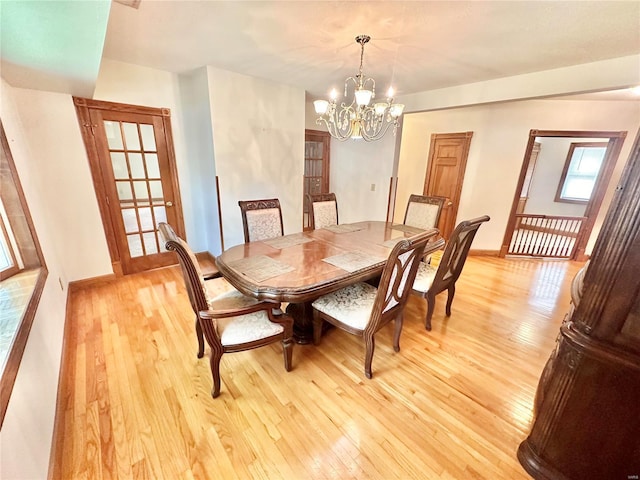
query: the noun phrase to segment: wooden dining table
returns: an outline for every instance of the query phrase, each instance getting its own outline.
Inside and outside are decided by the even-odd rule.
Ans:
[[[379,221],[366,221],[358,223],[345,224],[278,237],[267,240],[250,242],[229,248],[216,258],[216,263],[220,272],[235,288],[247,295],[263,300],[289,303],[286,310],[294,319],[294,338],[299,343],[308,343],[312,337],[312,313],[311,302],[320,296],[360,281],[367,281],[380,276],[392,248],[399,241],[424,231],[412,227]]]

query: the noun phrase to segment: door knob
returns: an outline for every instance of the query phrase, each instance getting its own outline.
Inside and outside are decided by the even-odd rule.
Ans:
[[[450,200],[447,204],[447,206],[452,206],[453,204]]]
[[[173,202],[169,201],[168,201],[165,203],[166,207],[171,207],[173,206]]]

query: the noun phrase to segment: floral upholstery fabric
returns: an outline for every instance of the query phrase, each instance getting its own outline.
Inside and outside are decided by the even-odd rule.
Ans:
[[[335,201],[325,201],[323,202],[313,202],[312,204],[314,219],[314,224],[316,229],[319,229],[338,224],[337,215],[337,207]]]
[[[425,203],[415,202],[409,203],[406,215],[405,225],[411,226],[423,229],[427,229],[436,227],[435,223],[439,208],[439,206]]]
[[[427,292],[431,286],[433,282],[437,270],[438,269],[424,262],[420,262],[415,280],[413,284],[413,289],[417,291],[423,292]]]
[[[266,311],[259,311],[248,314],[233,317],[216,319],[218,335],[223,346],[228,346],[251,342],[282,333],[285,328],[280,324],[271,322],[268,317]]]
[[[284,235],[281,228],[280,211],[276,208],[269,208],[271,209],[250,210],[246,212],[247,227],[248,229],[250,241],[260,241]]]
[[[315,309],[332,317],[349,326],[362,330],[364,330],[368,323],[370,318],[377,292],[376,288],[366,283],[357,283],[323,296],[314,301],[312,305]]]

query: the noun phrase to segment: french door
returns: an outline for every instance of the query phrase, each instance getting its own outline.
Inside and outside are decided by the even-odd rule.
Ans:
[[[129,274],[176,263],[175,254],[166,251],[157,226],[162,222],[168,222],[184,238],[183,221],[173,149],[168,110],[119,104],[74,98],[92,168],[93,175],[115,273]]]

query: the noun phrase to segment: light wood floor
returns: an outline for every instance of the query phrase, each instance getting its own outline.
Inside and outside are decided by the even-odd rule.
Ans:
[[[95,286],[74,293],[70,301],[62,378],[53,451],[53,478],[76,478],[347,479],[529,479],[517,461],[516,449],[528,432],[537,380],[554,344],[562,318],[569,307],[569,283],[582,264],[570,262],[469,257],[458,285],[451,318],[444,317],[445,292],[438,297],[431,333],[422,328],[427,302],[415,296],[408,303],[399,354],[392,351],[392,324],[378,333],[371,381],[363,375],[363,341],[335,328],[325,335],[320,346],[295,346],[291,373],[284,370],[280,345],[222,356],[222,390],[219,399],[210,398],[211,380],[207,358],[197,360],[192,314],[177,266],[122,278],[109,285]]]

